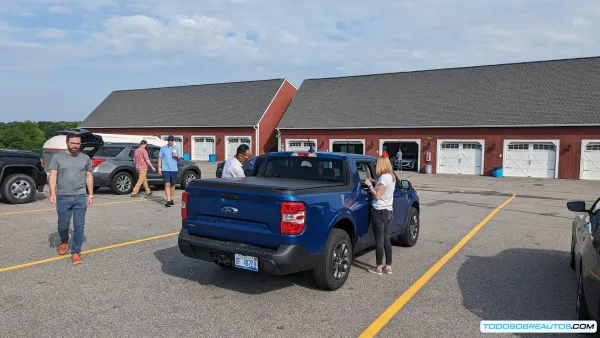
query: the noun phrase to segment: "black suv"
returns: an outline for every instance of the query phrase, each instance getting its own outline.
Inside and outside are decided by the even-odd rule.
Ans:
[[[101,136],[92,133],[84,129],[75,129],[58,132],[61,134],[66,134],[73,131],[81,135],[82,143],[81,150],[85,153],[92,159],[93,165],[94,189],[95,191],[102,187],[109,187],[115,194],[130,194],[138,179],[138,175],[133,158],[135,150],[139,147],[139,143],[118,143],[104,142]],[[201,171],[196,162],[181,159],[178,163],[178,172],[177,181],[183,190],[190,181],[201,178]],[[162,176],[158,175],[158,155],[160,151],[160,147],[153,145],[147,144],[146,148],[148,152],[150,160],[157,171],[155,172],[148,167],[147,177],[149,185],[160,186],[165,185]]]
[[[0,149],[0,194],[9,204],[21,204],[31,202],[35,200],[36,192],[42,192],[47,182],[47,175],[43,168],[41,155],[37,153],[28,151]]]

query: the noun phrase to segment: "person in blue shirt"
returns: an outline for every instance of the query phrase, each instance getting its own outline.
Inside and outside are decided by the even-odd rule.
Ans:
[[[175,141],[174,135],[167,138],[168,144],[161,147],[159,154],[158,165],[158,174],[162,176],[165,184],[165,190],[167,202],[164,206],[169,207],[174,205],[173,198],[175,191],[176,180],[178,172],[178,168],[177,161],[181,159],[180,154],[180,149],[174,145]]]

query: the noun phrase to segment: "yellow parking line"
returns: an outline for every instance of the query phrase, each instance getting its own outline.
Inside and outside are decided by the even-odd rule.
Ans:
[[[168,237],[174,236],[179,234],[179,232],[172,232],[174,233],[169,233],[152,237],[145,238],[117,244],[107,246],[83,251],[80,254],[82,255],[106,250],[129,245],[158,239]],[[45,263],[51,262],[63,259],[70,258],[70,255],[66,254],[68,255],[57,256],[46,259],[35,261],[3,268],[0,268],[0,273],[17,269]]]
[[[142,198],[140,199],[124,201],[107,202],[101,203],[93,203],[92,207],[96,206],[100,206],[116,204],[131,203],[142,202],[156,200],[161,200],[164,198]],[[0,213],[0,216],[9,215],[21,214],[48,211],[56,211],[56,209],[54,208],[49,208],[45,209],[39,209],[29,210],[10,212]]]
[[[406,291],[375,320],[360,336],[360,338],[367,337],[374,337],[393,317],[396,313],[400,311],[403,307],[433,276],[465,245],[499,210],[503,208],[517,196],[514,193],[511,197],[495,209],[482,221],[464,237],[447,253],[424,274]]]

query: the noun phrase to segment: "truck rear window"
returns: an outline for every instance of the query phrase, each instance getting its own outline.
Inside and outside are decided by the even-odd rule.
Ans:
[[[320,180],[344,182],[343,164],[342,160],[315,158],[316,157],[269,157],[262,165],[258,176],[269,177],[276,177],[309,180]]]

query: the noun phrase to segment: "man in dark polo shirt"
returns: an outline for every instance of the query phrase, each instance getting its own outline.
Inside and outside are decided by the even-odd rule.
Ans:
[[[81,153],[81,137],[75,133],[69,133],[66,137],[67,148],[66,152],[59,152],[54,155],[49,166],[50,172],[49,184],[50,192],[50,202],[56,206],[58,217],[58,231],[61,241],[58,250],[60,255],[66,254],[69,240],[69,230],[71,218],[73,218],[73,240],[71,245],[72,263],[77,264],[81,263],[80,253],[84,235],[84,229],[87,207],[92,205],[93,197],[93,189],[92,162],[88,155]]]

